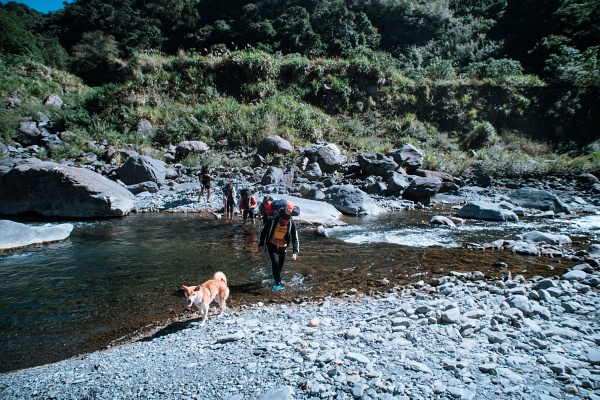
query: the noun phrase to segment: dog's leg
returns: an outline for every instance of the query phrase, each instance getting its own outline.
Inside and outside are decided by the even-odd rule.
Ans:
[[[224,299],[220,302],[220,306],[221,310],[219,316],[219,317],[223,316],[224,313],[226,308],[226,299]]]
[[[208,304],[207,306],[204,302],[201,307],[201,314],[203,317],[201,324],[202,325],[204,325],[206,322],[208,314]]]

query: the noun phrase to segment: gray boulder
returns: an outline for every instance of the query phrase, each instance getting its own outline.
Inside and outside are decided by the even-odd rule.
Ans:
[[[343,226],[347,224],[340,220],[341,214],[334,206],[325,202],[312,200],[288,195],[279,194],[275,196],[278,199],[283,199],[288,200],[300,209],[300,215],[293,217],[294,221],[301,223],[303,225],[311,225],[327,227],[336,226]]]
[[[305,170],[304,171],[303,176],[306,178],[310,181],[315,181],[322,177],[323,173],[320,167],[319,163],[315,162],[308,164]]]
[[[387,180],[387,189],[389,195],[394,195],[398,196],[399,195],[410,186],[410,185],[415,178],[398,172],[393,172]]]
[[[418,201],[427,200],[434,196],[439,190],[441,186],[442,182],[439,178],[430,178],[418,177],[411,182],[411,184],[403,191],[402,197],[408,200],[414,201]]]
[[[336,145],[329,143],[324,144],[322,143],[312,144],[312,147],[305,150],[304,154],[310,161],[318,163],[322,172],[328,174],[336,172],[347,161],[346,157],[342,155],[339,149]]]
[[[536,209],[544,211],[564,212],[571,215],[571,209],[555,195],[547,191],[525,187],[512,192],[511,199],[513,203],[525,208]]]
[[[57,95],[55,94],[51,94],[45,99],[44,104],[45,105],[51,105],[60,108],[63,106],[63,102],[61,98]]]
[[[122,167],[117,168],[116,172],[122,182],[128,185],[133,185],[144,182],[151,181],[160,184],[164,183],[166,176],[166,164],[162,161],[154,159],[148,156],[140,155],[132,155]]]
[[[137,132],[146,137],[150,137],[154,136],[155,131],[154,127],[150,121],[144,118],[142,118],[138,123],[136,128]]]
[[[450,218],[442,216],[433,216],[431,220],[430,219],[430,224],[437,225],[443,225],[452,227],[456,227],[456,224]]]
[[[273,135],[265,138],[258,143],[257,150],[257,154],[263,157],[267,156],[269,154],[288,154],[293,152],[293,148],[291,144],[286,140],[277,135]]]
[[[411,172],[421,167],[423,163],[424,152],[418,149],[410,144],[405,144],[397,149],[386,153],[386,156],[391,157],[398,165],[406,170],[406,172]]]
[[[176,160],[181,160],[191,154],[205,153],[209,151],[210,147],[204,142],[200,141],[183,141],[178,144],[175,151],[175,156]]]
[[[528,232],[522,235],[525,240],[531,241],[535,243],[544,242],[547,244],[556,245],[560,245],[571,244],[572,242],[571,238],[566,235],[546,233],[537,231],[531,231],[533,232]]]
[[[19,160],[11,159],[0,161],[0,214],[12,215],[30,212],[46,216],[86,218],[120,217],[129,213],[134,208],[134,197],[127,189],[95,172],[88,169],[66,166],[55,163],[35,159]]]
[[[327,202],[331,204],[342,213],[349,215],[379,214],[384,211],[374,202],[374,200],[361,190],[351,185],[337,185],[329,188],[325,191],[327,198]]]
[[[43,136],[40,140],[40,144],[44,147],[50,151],[50,153],[59,149],[64,145],[64,142],[60,139],[58,135],[54,134],[50,134],[52,135],[47,135]]]
[[[418,169],[411,172],[412,175],[429,178],[437,178],[441,180],[443,182],[454,182],[454,178],[449,174],[444,172],[428,170]]]
[[[526,241],[515,241],[507,247],[514,253],[525,255],[532,255],[536,256],[540,254],[540,251],[537,246],[533,243]]]
[[[0,159],[2,159],[7,158],[9,154],[9,150],[7,146],[5,144],[1,143],[0,144]]]
[[[141,193],[145,192],[156,193],[159,191],[159,187],[156,183],[151,181],[146,181],[148,182],[144,182],[132,185],[127,186],[127,190],[128,190],[135,195]]]
[[[16,140],[25,147],[37,144],[40,136],[41,132],[38,128],[36,122],[21,122],[17,130],[18,132],[18,136]]]
[[[284,181],[284,173],[282,169],[274,166],[270,166],[266,171],[261,180],[261,184],[264,185],[279,183]]]
[[[509,210],[505,210],[501,208],[496,204],[483,201],[476,201],[467,204],[460,209],[457,213],[457,216],[461,218],[474,219],[497,221],[518,221],[517,215],[513,212]]]
[[[73,224],[66,223],[55,225],[48,224],[41,226],[36,226],[19,223],[7,220],[0,220],[0,251],[10,250],[36,244],[41,244],[61,241],[69,237],[73,229]]]
[[[590,257],[596,258],[600,259],[600,244],[591,244],[586,250],[588,253]]]
[[[357,157],[357,161],[363,171],[366,175],[372,175],[385,177],[389,176],[390,172],[394,171],[398,168],[398,164],[390,157],[386,156],[381,153],[377,153],[373,154],[359,154]]]

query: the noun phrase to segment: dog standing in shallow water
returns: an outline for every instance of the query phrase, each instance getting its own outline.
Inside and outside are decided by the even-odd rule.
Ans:
[[[221,310],[219,316],[222,316],[226,307],[226,301],[229,295],[229,290],[227,283],[226,276],[221,272],[216,272],[211,280],[207,281],[201,285],[197,286],[183,286],[187,300],[186,309],[191,308],[194,304],[200,311],[200,313],[203,318],[202,323],[203,325],[207,318],[210,304],[214,299],[220,306]]]

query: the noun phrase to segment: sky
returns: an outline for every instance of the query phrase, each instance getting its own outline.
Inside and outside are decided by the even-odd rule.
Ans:
[[[74,0],[20,0],[15,2],[24,4],[31,8],[43,13],[47,13],[49,12],[56,11],[63,8],[63,3],[64,1],[68,2],[72,2]],[[0,2],[5,4],[12,0],[0,0]]]

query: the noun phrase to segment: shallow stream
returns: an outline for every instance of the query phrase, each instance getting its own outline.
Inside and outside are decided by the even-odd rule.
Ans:
[[[270,290],[271,283],[267,256],[256,248],[258,227],[206,219],[194,214],[141,214],[113,220],[73,222],[75,227],[69,239],[64,242],[28,248],[0,254],[0,372],[39,365],[126,341],[160,326],[189,318],[192,314],[183,310],[184,300],[181,285],[201,284],[219,270],[225,273],[231,288],[230,307],[237,308],[258,302],[296,301],[355,290],[364,293],[374,290],[386,290],[382,282],[388,280],[392,286],[454,271],[479,270],[494,276],[504,274],[492,265],[504,261],[513,274],[548,275],[559,273],[574,263],[567,260],[514,255],[507,251],[467,250],[467,244],[489,242],[500,238],[514,239],[516,234],[532,230],[550,231],[571,236],[575,246],[586,247],[600,235],[600,215],[593,215],[565,220],[510,223],[472,222],[456,229],[426,224],[432,216],[427,212],[406,211],[379,217],[346,218],[349,226],[329,229],[329,238],[317,237],[310,226],[300,226],[300,255],[297,261],[287,261],[283,276],[286,290],[275,293]],[[553,266],[556,270],[549,273],[547,265]]]

